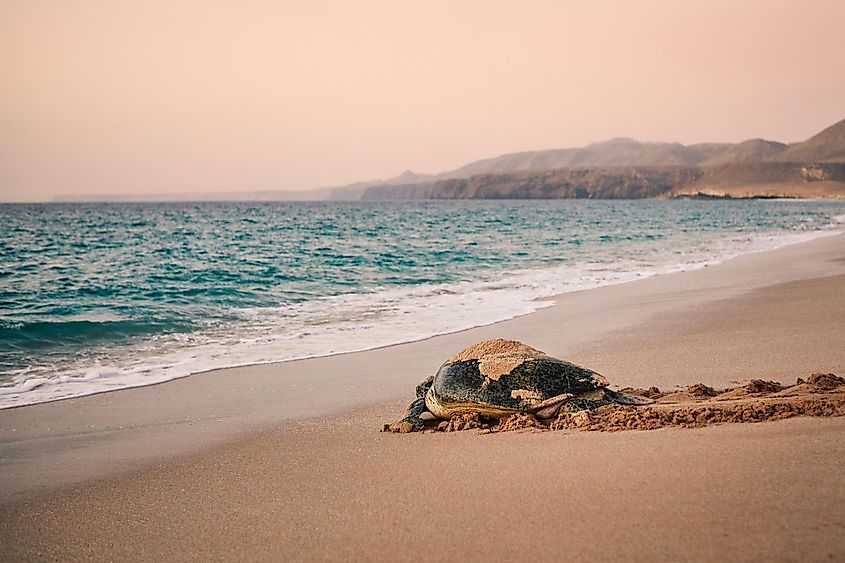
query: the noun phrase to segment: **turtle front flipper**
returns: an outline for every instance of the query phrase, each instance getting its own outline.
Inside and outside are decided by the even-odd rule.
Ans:
[[[408,407],[407,415],[400,421],[399,425],[407,424],[411,424],[411,429],[405,430],[398,430],[401,432],[420,431],[424,426],[421,417],[423,413],[428,411],[424,398],[417,398]]]
[[[425,396],[433,381],[433,377],[428,377],[416,387],[416,392],[417,398],[409,405],[406,416],[400,422],[387,425],[386,424],[384,430],[397,433],[407,433],[421,430],[425,427],[420,416],[425,412],[429,412],[425,402]]]

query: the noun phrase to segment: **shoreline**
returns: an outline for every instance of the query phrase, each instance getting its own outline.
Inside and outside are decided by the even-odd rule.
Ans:
[[[699,382],[716,387],[757,376],[790,382],[813,371],[845,372],[841,343],[845,333],[845,234],[734,259],[717,266],[561,296],[556,305],[504,323],[374,351],[216,372],[155,386],[0,411],[0,542],[15,559],[150,560],[232,558],[259,560],[411,560],[430,549],[432,534],[450,558],[578,558],[613,560],[835,559],[845,556],[845,483],[841,471],[845,418],[794,418],[782,421],[610,433],[573,430],[479,435],[474,432],[398,435],[378,432],[382,424],[402,416],[417,383],[451,353],[473,341],[498,336],[515,338],[603,373],[615,387],[657,385],[666,390]]]
[[[696,309],[742,296],[763,287],[799,280],[845,274],[845,235],[839,234],[760,253],[742,255],[715,266],[557,296],[556,305],[504,322],[396,346],[313,359],[213,371],[154,385],[0,411],[0,468],[8,475],[0,492],[0,500],[111,475],[216,447],[263,429],[305,420],[321,419],[392,401],[407,402],[416,384],[431,372],[452,352],[480,339],[502,336],[522,340],[550,354],[587,365],[606,375],[614,386],[681,385],[696,383],[685,378],[660,377],[660,381],[645,381],[623,369],[626,355],[612,354],[602,346],[604,339],[630,333],[631,329],[663,315]],[[712,373],[708,385],[727,387],[730,381]],[[38,467],[38,478],[27,468]]]
[[[502,318],[429,334],[422,336],[379,344],[368,347],[265,361],[254,361],[201,369],[150,382],[134,383],[111,383],[116,387],[90,390],[46,399],[37,397],[26,402],[8,405],[0,404],[0,411],[26,407],[53,402],[87,397],[101,394],[164,384],[180,379],[226,370],[265,366],[373,351],[419,342],[503,323],[539,312],[543,308],[551,306],[564,295],[642,281],[650,278],[695,271],[703,268],[714,267],[745,256],[768,252],[790,246],[803,244],[827,237],[843,235],[838,228],[845,220],[845,216],[834,216],[834,222],[828,228],[801,233],[783,233],[776,235],[758,235],[748,242],[748,247],[723,255],[717,255],[702,262],[688,262],[660,267],[648,272],[627,272],[637,275],[633,278],[622,277],[605,282],[589,282],[586,287],[581,287],[562,292],[543,295],[533,298],[531,310]],[[0,388],[0,398],[16,394],[14,390],[20,388],[26,389],[21,393],[30,393],[33,389],[49,388],[57,382],[51,378],[39,383],[39,378],[33,378],[7,388]],[[79,382],[86,384],[90,381],[101,381],[107,385],[113,377],[82,378]],[[553,272],[556,267],[551,267],[548,272]],[[178,363],[169,368],[179,368]]]

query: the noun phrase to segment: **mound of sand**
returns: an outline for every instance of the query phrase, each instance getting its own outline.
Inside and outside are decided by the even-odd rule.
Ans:
[[[661,393],[658,389],[654,388],[657,392],[651,394],[653,399],[660,403],[670,403],[688,401],[693,401],[701,399],[705,399],[718,396],[720,392],[711,387],[705,385],[700,383],[688,386],[685,391],[680,391],[668,393]]]
[[[447,363],[469,360],[479,360],[478,368],[481,374],[492,379],[497,379],[502,375],[508,373],[521,364],[528,358],[543,357],[545,353],[517,341],[504,339],[493,339],[479,342],[457,353],[448,359]]]
[[[679,392],[663,393],[655,387],[645,390],[627,388],[622,391],[655,399],[656,403],[648,406],[608,405],[595,410],[561,414],[555,420],[540,420],[530,414],[520,413],[499,420],[482,418],[476,413],[457,416],[448,421],[427,421],[426,431],[449,432],[475,429],[484,434],[513,431],[583,430],[598,431],[647,430],[669,427],[693,428],[723,423],[744,423],[777,420],[798,416],[836,417],[845,415],[845,378],[830,373],[810,375],[806,380],[799,378],[794,385],[785,387],[777,382],[753,380],[741,387],[719,391],[700,383]],[[385,431],[402,432],[394,425],[385,425]]]
[[[622,392],[628,394],[640,396],[655,400],[662,397],[667,394],[660,391],[659,387],[653,386],[648,389],[636,388],[630,387],[626,387],[619,390]]]
[[[780,392],[784,390],[784,386],[776,382],[757,379],[753,379],[748,383],[741,387],[733,389],[727,389],[717,396],[722,400],[727,400],[753,396],[762,396]]]
[[[437,431],[447,432],[460,431],[474,429],[484,429],[489,427],[489,423],[482,420],[478,413],[470,413],[466,414],[453,416],[449,421],[443,421],[438,424],[436,428]]]
[[[713,388],[705,385],[701,383],[697,383],[687,388],[687,393],[694,397],[699,398],[704,398],[717,396],[719,393]]]
[[[489,356],[505,356],[509,355],[530,356],[543,356],[543,352],[515,340],[501,339],[491,339],[478,342],[458,352],[447,360],[448,363],[464,360],[479,359]]]
[[[612,431],[625,430],[648,430],[666,427],[681,427],[690,428],[707,426],[713,424],[733,422],[759,422],[782,419],[798,416],[845,416],[845,401],[842,396],[838,397],[804,399],[796,401],[756,401],[751,403],[743,402],[720,404],[697,404],[674,408],[615,406],[603,407],[591,412],[569,413],[562,415],[549,426],[553,430],[574,428],[588,430]]]

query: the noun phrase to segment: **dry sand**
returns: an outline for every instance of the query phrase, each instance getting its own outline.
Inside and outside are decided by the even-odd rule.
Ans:
[[[845,418],[796,418],[771,422],[625,432],[513,432],[484,435],[474,432],[397,435],[378,432],[383,422],[397,419],[413,395],[414,385],[454,352],[475,341],[496,336],[510,337],[602,372],[615,385],[681,391],[697,381],[714,388],[732,387],[754,378],[790,382],[815,372],[845,375],[845,245],[841,235],[735,260],[720,266],[559,297],[555,307],[498,325],[361,354],[204,374],[165,385],[0,412],[0,555],[5,559],[183,560],[188,559],[376,560],[533,558],[543,560],[845,560]],[[699,387],[654,406],[705,399]]]

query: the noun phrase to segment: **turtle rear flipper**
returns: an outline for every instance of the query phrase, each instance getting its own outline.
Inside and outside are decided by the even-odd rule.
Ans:
[[[605,388],[605,396],[611,401],[618,404],[636,406],[649,405],[654,403],[654,400],[646,397],[631,394],[619,391],[615,391]]]
[[[648,405],[655,402],[651,399],[613,390],[606,388],[600,388],[593,391],[577,396],[564,402],[560,405],[559,413],[573,413],[585,410],[593,410],[603,406],[614,404],[637,406]]]
[[[549,419],[554,418],[558,415],[563,404],[570,400],[573,396],[569,393],[565,393],[546,400],[538,404],[528,411],[528,412],[541,419]]]

